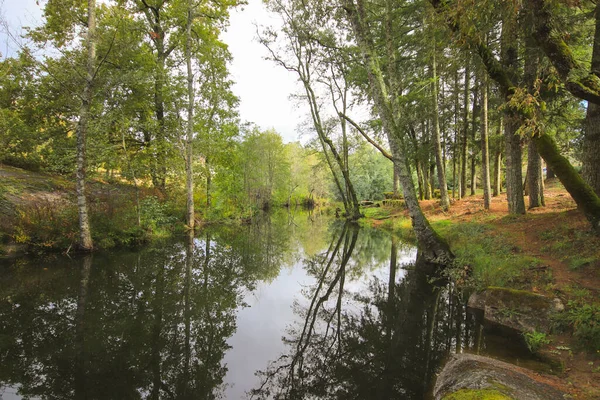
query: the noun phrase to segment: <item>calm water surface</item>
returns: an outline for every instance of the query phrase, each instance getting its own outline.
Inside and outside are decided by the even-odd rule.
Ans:
[[[0,399],[207,399],[274,398],[427,399],[434,376],[448,352],[493,349],[472,317],[467,316],[464,302],[448,287],[434,286],[415,264],[418,252],[384,232],[341,223],[312,213],[280,213],[241,227],[213,227],[198,233],[195,238],[184,237],[135,252],[117,252],[82,258],[51,257],[44,259],[24,258],[0,261]]]

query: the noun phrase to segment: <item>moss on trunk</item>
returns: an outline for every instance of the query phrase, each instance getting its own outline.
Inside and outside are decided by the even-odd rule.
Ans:
[[[567,158],[561,155],[555,142],[549,135],[544,134],[534,138],[539,153],[548,165],[554,172],[591,224],[596,233],[600,235],[600,199],[589,185],[585,183],[583,179],[570,163]]]

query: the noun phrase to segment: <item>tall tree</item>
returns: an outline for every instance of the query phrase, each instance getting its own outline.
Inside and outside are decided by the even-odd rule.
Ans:
[[[290,1],[273,0],[269,3],[273,11],[279,13],[283,20],[283,31],[286,41],[283,54],[277,52],[275,48],[276,33],[270,30],[264,33],[261,41],[268,49],[272,59],[287,70],[295,73],[303,86],[306,100],[309,106],[311,118],[325,156],[329,165],[335,182],[345,207],[347,217],[351,219],[358,219],[361,215],[356,194],[350,178],[349,170],[344,160],[344,153],[340,154],[329,134],[328,124],[322,116],[322,108],[315,87],[315,83],[320,77],[320,72],[314,60],[318,57],[315,41],[311,37],[311,28],[303,5]],[[342,123],[341,127],[345,132],[345,119],[339,118]],[[348,89],[342,89],[342,103],[346,101],[343,93]],[[343,72],[339,75],[342,79],[341,86],[345,78]],[[338,111],[345,108],[344,104]],[[332,79],[336,79],[335,74]]]
[[[96,66],[96,7],[95,0],[88,0],[87,24],[86,45],[87,50],[86,73],[86,77],[83,92],[78,125],[76,133],[77,137],[77,172],[76,187],[80,234],[80,245],[82,249],[88,251],[93,249],[93,244],[89,220],[87,202],[85,190],[86,186],[86,135],[87,135],[91,104],[94,96],[93,89],[93,85]]]
[[[165,95],[168,88],[167,60],[178,45],[179,35],[178,29],[174,23],[173,7],[167,0],[134,0],[137,8],[143,13],[147,26],[149,37],[154,49],[154,91],[153,95],[156,126],[152,129],[153,135],[147,138],[147,144],[152,150],[153,161],[151,165],[152,182],[155,187],[164,193],[166,189],[167,161],[167,155],[169,147],[167,135],[167,119],[165,103]]]
[[[484,74],[482,85],[482,111],[481,134],[482,173],[482,179],[484,194],[484,209],[489,210],[491,202],[490,170],[489,149],[489,135],[488,112],[488,94],[489,88],[487,74]]]
[[[470,88],[471,75],[470,74],[470,64],[471,66],[470,58],[466,57],[465,75],[464,93],[463,129],[460,144],[461,148],[460,159],[460,182],[461,180],[459,199],[460,199],[466,196],[467,184],[467,151],[468,141],[469,119],[469,110]]]
[[[514,214],[525,214],[525,207],[523,193],[522,162],[521,137],[518,133],[522,120],[520,115],[508,109],[505,118],[504,129],[506,153],[506,183],[508,206],[509,213]],[[501,42],[501,59],[503,67],[514,75],[516,75],[518,68],[518,39],[516,21],[508,16],[503,22]],[[503,94],[506,101],[510,101],[512,92],[504,89]]]
[[[399,178],[403,189],[404,197],[410,215],[417,240],[425,252],[425,256],[429,261],[441,264],[447,264],[454,258],[448,246],[433,229],[424,215],[418,202],[404,146],[404,139],[397,119],[402,115],[397,100],[400,93],[396,91],[399,87],[394,81],[394,77],[388,77],[392,83],[387,83],[376,53],[376,47],[373,41],[364,0],[342,0],[342,6],[351,25],[366,71],[371,88],[371,95],[390,145],[394,164],[399,172]],[[395,54],[389,52],[394,46],[386,45],[388,60],[394,60]],[[392,38],[393,34],[387,34],[385,38]]]
[[[194,203],[193,168],[193,150],[194,106],[195,102],[194,95],[194,75],[192,67],[192,28],[195,9],[193,0],[187,0],[187,14],[185,40],[185,51],[187,82],[187,121],[186,128],[185,151],[186,187],[186,216],[187,224],[190,230],[194,229],[195,222]]]
[[[450,208],[450,203],[447,188],[445,169],[443,160],[440,133],[440,126],[439,115],[440,111],[438,101],[438,80],[437,71],[436,48],[435,42],[436,42],[435,33],[433,40],[432,63],[431,65],[433,85],[433,111],[434,125],[433,136],[436,165],[441,198],[440,202],[443,210],[446,211]]]

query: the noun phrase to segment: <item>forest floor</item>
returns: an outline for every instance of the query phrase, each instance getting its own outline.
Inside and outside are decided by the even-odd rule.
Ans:
[[[437,199],[421,201],[421,206],[434,227],[448,240],[459,261],[473,269],[478,287],[499,286],[523,289],[561,298],[567,306],[568,324],[574,332],[555,334],[548,336],[549,343],[543,347],[542,353],[563,364],[563,376],[573,397],[585,399],[600,399],[600,237],[593,234],[587,221],[567,192],[557,180],[549,180],[546,185],[545,196],[546,207],[528,210],[527,215],[509,216],[505,193],[492,199],[490,210],[484,210],[482,195],[469,196],[453,202],[448,213],[442,210]],[[371,225],[390,228],[400,233],[410,225],[406,210],[383,208],[375,213],[381,217],[370,220]]]

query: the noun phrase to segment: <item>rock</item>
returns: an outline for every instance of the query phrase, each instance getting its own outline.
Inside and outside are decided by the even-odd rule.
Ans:
[[[457,354],[452,356],[439,375],[434,388],[434,400],[486,399],[543,400],[563,400],[571,397],[547,383],[549,382],[559,384],[554,378],[543,376],[528,370],[503,362],[489,358],[470,354]]]
[[[526,291],[494,287],[490,287],[481,292],[475,293],[470,296],[468,304],[470,308],[483,311],[483,319],[487,322],[516,330],[520,332],[541,332],[548,333],[550,329],[550,321],[551,314],[564,310],[564,306],[560,300],[556,298],[551,298],[538,294]]]

